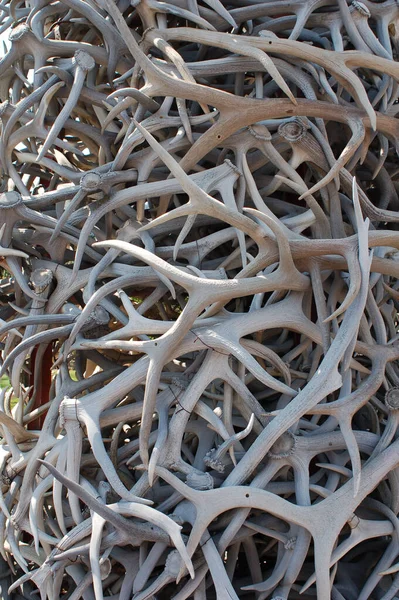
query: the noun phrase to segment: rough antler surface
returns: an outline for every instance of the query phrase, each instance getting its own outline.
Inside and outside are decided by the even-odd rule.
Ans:
[[[9,378],[0,395],[0,600],[59,600],[230,600],[247,599],[390,600],[399,597],[399,345],[398,324],[399,286],[398,51],[399,5],[396,1],[298,0],[117,0],[3,0],[0,5],[0,35],[8,37],[0,63],[0,263],[5,277],[0,283],[1,375]]]

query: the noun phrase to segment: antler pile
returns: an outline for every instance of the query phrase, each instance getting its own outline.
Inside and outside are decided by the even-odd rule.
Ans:
[[[249,599],[390,600],[399,592],[399,367],[398,307],[399,303],[398,92],[398,3],[336,0],[287,1],[222,0],[131,0],[2,1],[0,31],[10,39],[0,65],[1,265],[11,276],[1,281],[2,372],[11,382],[1,395],[0,587],[2,600],[32,598],[38,587],[42,600]]]

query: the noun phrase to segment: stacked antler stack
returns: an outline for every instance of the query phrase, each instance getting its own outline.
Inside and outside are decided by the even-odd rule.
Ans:
[[[10,378],[0,397],[0,599],[29,600],[39,588],[41,600],[231,600],[246,599],[391,600],[399,594],[399,334],[399,240],[398,97],[399,5],[396,1],[296,0],[169,0],[62,0],[58,1],[4,0],[0,5],[0,32],[9,38],[0,66],[1,267],[6,271],[0,285],[1,375]]]

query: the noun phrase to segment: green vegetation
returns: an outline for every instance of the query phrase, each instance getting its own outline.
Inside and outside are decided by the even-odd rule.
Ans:
[[[10,382],[9,378],[5,375],[3,375],[0,379],[0,388],[2,389],[6,387],[10,386]]]

